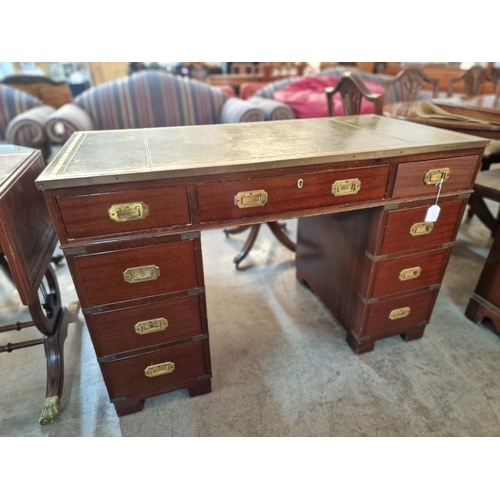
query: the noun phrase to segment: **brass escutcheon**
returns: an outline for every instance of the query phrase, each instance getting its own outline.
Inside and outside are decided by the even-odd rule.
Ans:
[[[427,172],[424,177],[424,183],[427,185],[434,185],[438,184],[442,179],[444,184],[450,177],[450,168],[444,168],[442,169],[432,169]]]
[[[160,269],[155,265],[150,265],[146,266],[130,268],[126,269],[123,273],[123,277],[126,282],[131,283],[135,283],[147,281],[156,280],[160,275]]]
[[[131,202],[133,203],[119,204],[113,205],[109,208],[108,212],[110,219],[116,222],[125,222],[141,220],[145,219],[148,216],[149,212],[148,206],[142,202]]]
[[[246,208],[259,207],[263,206],[267,203],[268,199],[268,195],[266,191],[262,190],[257,190],[253,191],[239,192],[234,196],[234,203],[236,207],[242,208]]]
[[[432,222],[419,222],[421,223],[416,223],[411,226],[410,230],[410,234],[413,236],[423,235],[428,234],[432,231],[434,227],[434,223]]]
[[[175,370],[175,363],[168,361],[163,363],[148,366],[144,371],[147,377],[154,377],[171,373]]]
[[[403,281],[410,280],[416,278],[420,275],[422,270],[421,267],[418,266],[416,267],[404,269],[400,272],[399,276],[399,280]]]
[[[331,193],[335,196],[343,196],[355,194],[360,191],[361,187],[361,182],[357,177],[352,179],[340,180],[333,183],[331,189]]]
[[[395,309],[390,312],[389,317],[392,320],[400,319],[406,317],[410,314],[411,310],[410,307],[402,307],[404,308]]]
[[[168,327],[168,323],[167,319],[163,318],[159,318],[138,322],[135,326],[135,332],[141,335],[146,334],[152,333],[160,331],[164,331]]]

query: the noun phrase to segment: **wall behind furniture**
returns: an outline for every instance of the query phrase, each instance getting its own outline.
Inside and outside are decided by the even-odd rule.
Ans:
[[[92,77],[93,85],[98,85],[105,82],[114,80],[128,75],[128,62],[88,62]]]

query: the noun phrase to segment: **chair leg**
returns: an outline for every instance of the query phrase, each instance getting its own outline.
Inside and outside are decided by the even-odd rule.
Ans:
[[[284,231],[285,231],[286,225],[281,223],[275,222],[267,222],[268,225],[272,232],[278,240],[281,243],[287,248],[293,252],[297,251],[296,250],[296,246],[294,242],[286,235]]]
[[[260,224],[250,226],[250,233],[243,247],[238,254],[234,257],[233,261],[236,265],[236,269],[239,269],[239,265],[242,260],[247,256],[254,244],[257,238],[260,227]]]
[[[232,234],[238,234],[250,228],[250,232],[245,242],[243,247],[238,254],[234,257],[233,261],[236,265],[236,269],[239,269],[239,265],[248,254],[252,248],[257,238],[261,224],[257,224],[249,226],[240,226],[228,229],[224,229],[227,238]],[[287,224],[274,221],[267,223],[270,229],[279,242],[291,251],[296,252],[296,245],[285,233]]]
[[[479,196],[477,196],[473,193],[470,197],[468,202],[470,207],[477,216],[486,227],[492,232],[492,236],[494,236],[496,232],[499,225],[499,221],[493,216],[483,199]]]

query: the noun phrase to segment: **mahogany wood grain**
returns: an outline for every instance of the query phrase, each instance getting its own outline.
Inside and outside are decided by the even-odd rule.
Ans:
[[[366,298],[370,298],[386,296],[394,294],[407,292],[427,287],[441,283],[448,258],[450,253],[449,249],[441,249],[436,251],[414,254],[409,256],[396,258],[380,261],[375,263],[374,277],[372,285],[366,292],[359,291]],[[402,281],[399,277],[402,270],[416,267],[420,267],[421,271],[418,277]]]
[[[100,364],[101,368],[109,394],[111,399],[123,397],[132,397],[139,395],[144,398],[163,393],[168,391],[168,387],[173,384],[182,384],[187,387],[199,377],[210,376],[204,361],[204,341],[196,341],[173,347],[156,350],[149,353],[120,360]],[[145,369],[152,365],[166,362],[174,362],[175,368],[172,373],[151,377],[145,376]]]
[[[387,215],[387,221],[380,250],[377,252],[369,252],[375,255],[381,255],[413,249],[414,250],[441,245],[445,243],[454,241],[466,203],[465,201],[455,201],[457,202],[445,203],[440,204],[441,210],[438,220],[434,224],[434,229],[428,234],[414,236],[409,232],[413,224],[424,222],[427,210],[432,203],[428,203],[421,207],[416,208],[390,211]]]
[[[367,316],[365,321],[356,330],[362,335],[372,336],[378,339],[381,332],[387,334],[392,331],[403,332],[405,329],[416,326],[425,321],[429,320],[432,312],[432,308],[437,290],[426,290],[410,294],[387,299],[371,304],[364,305],[367,309]],[[402,318],[392,320],[389,316],[392,311],[406,307],[410,307],[410,314]]]
[[[254,215],[286,212],[287,210],[349,204],[370,200],[382,200],[385,196],[389,171],[388,165],[382,165],[377,167],[342,170],[317,174],[303,174],[299,176],[287,176],[210,184],[203,184],[198,186],[198,198],[201,221],[220,220],[231,220]],[[234,198],[237,193],[257,190],[265,190],[268,195],[268,201],[264,206],[253,208],[240,208],[235,206]],[[361,189],[355,194],[344,196],[334,196],[331,192],[333,182],[355,178],[361,180]],[[303,188],[299,187],[299,180],[303,180]]]
[[[94,307],[103,304],[118,303],[136,298],[152,296],[182,290],[195,288],[199,287],[193,241],[189,240],[182,242],[130,249],[78,256],[74,257],[74,264],[81,278],[82,292],[81,302],[83,308]],[[161,270],[158,279],[143,282],[129,283],[124,280],[123,273],[127,268],[155,265]]]
[[[305,218],[298,220],[296,256],[296,276],[299,281],[306,284],[312,291],[326,306],[348,331],[352,326],[353,320],[358,313],[358,294],[362,282],[371,271],[372,265],[367,270],[366,266],[365,252],[368,242],[381,231],[384,212],[383,208],[366,210],[358,210],[354,212]]]
[[[205,300],[204,295],[186,297],[175,300],[158,302],[146,305],[136,306],[96,314],[86,315],[86,319],[97,357],[107,356],[184,339],[203,334],[208,334],[208,329],[203,333],[200,314],[200,301]],[[139,334],[134,330],[137,323],[164,317],[169,323],[165,330],[151,333]]]
[[[28,305],[36,300],[39,286],[50,262],[54,250],[57,243],[57,237],[42,193],[34,188],[35,179],[39,176],[45,167],[42,157],[36,150],[25,153],[0,155],[0,171],[6,174],[0,188],[0,239],[3,243],[2,247],[9,263],[9,268],[23,304]]]
[[[160,228],[171,228],[177,226],[189,224],[190,220],[187,193],[185,187],[176,187],[149,189],[112,193],[65,197],[59,197],[57,201],[68,239],[121,234],[134,231],[142,231]],[[149,212],[145,219],[122,222],[117,222],[111,219],[108,212],[112,205],[141,202],[146,204]]]
[[[397,175],[392,196],[395,198],[402,198],[411,196],[430,195],[437,195],[438,190],[436,185],[427,185],[424,181],[425,174],[430,170],[448,168],[450,171],[450,176],[443,184],[441,191],[442,194],[472,188],[477,171],[479,167],[479,159],[478,155],[472,155],[450,158],[402,163],[398,165]]]

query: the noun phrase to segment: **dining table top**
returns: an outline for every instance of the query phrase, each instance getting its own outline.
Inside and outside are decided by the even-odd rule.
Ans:
[[[487,94],[476,96],[456,96],[444,98],[435,98],[428,101],[434,110],[439,108],[439,112],[443,112],[441,117],[438,113],[427,114],[421,111],[425,108],[426,101],[419,101],[388,103],[384,104],[383,113],[386,116],[428,125],[496,140],[500,140],[500,95]]]

